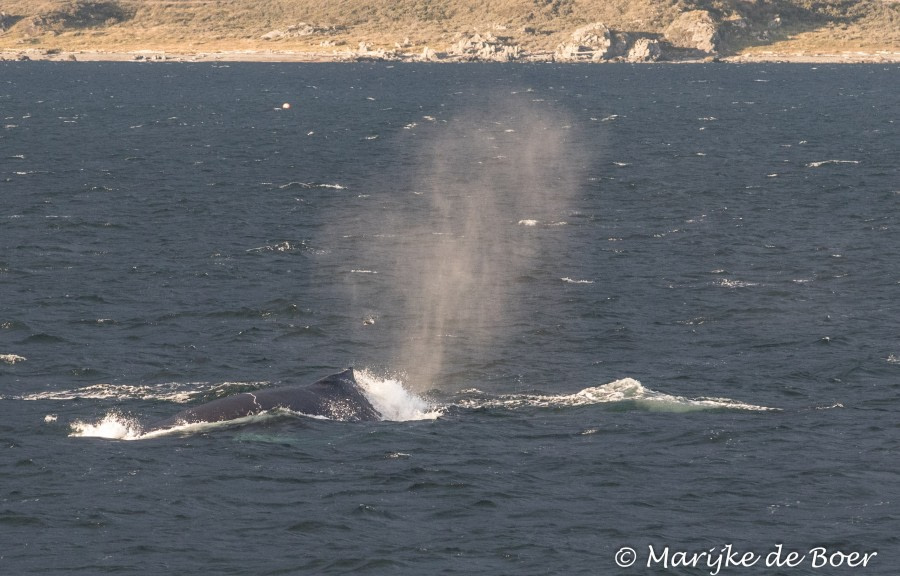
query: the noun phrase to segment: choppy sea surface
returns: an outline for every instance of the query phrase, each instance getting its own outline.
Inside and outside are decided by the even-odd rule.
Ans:
[[[900,169],[900,69],[895,65],[567,65],[2,63],[0,78],[0,574],[895,574],[900,561]],[[275,386],[308,383],[351,366],[383,421],[366,423],[335,422],[280,410],[245,422],[201,425],[147,435],[147,424],[216,397]]]

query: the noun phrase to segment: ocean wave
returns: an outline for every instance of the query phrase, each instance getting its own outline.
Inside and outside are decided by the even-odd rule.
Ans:
[[[131,385],[100,383],[73,389],[46,391],[11,398],[26,401],[65,401],[79,399],[128,401],[133,400],[149,401],[154,400],[182,404],[198,399],[213,399],[248,390],[258,389],[269,385],[269,382],[226,382],[214,384],[202,382],[171,382],[152,385]]]
[[[346,189],[343,185],[335,183],[328,183],[306,182],[293,181],[277,186],[281,189],[301,188],[306,189],[322,188],[327,189],[343,190]]]
[[[645,387],[637,380],[630,378],[624,378],[600,386],[585,388],[573,394],[561,395],[522,394],[504,395],[493,398],[466,399],[458,403],[459,407],[474,409],[495,408],[511,409],[536,408],[563,408],[620,403],[629,403],[640,409],[649,411],[672,412],[686,412],[714,410],[776,411],[780,409],[746,403],[728,398],[708,397],[690,398],[657,392]]]
[[[715,285],[722,287],[734,289],[737,288],[741,288],[757,286],[758,283],[723,278],[715,282]]]
[[[256,252],[291,252],[307,248],[303,242],[297,243],[292,243],[288,241],[282,241],[274,244],[261,246],[252,248],[245,250],[249,253]]]
[[[529,227],[534,227],[540,225],[546,227],[550,227],[563,226],[567,225],[567,221],[559,221],[544,223],[542,224],[539,220],[533,219],[522,219],[517,222],[518,225]]]
[[[819,161],[807,163],[806,166],[812,168],[816,168],[829,165],[840,164],[858,164],[861,162],[857,160],[851,160],[829,159],[830,160]]]

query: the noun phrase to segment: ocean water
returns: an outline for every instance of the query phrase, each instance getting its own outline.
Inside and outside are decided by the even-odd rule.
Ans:
[[[0,574],[895,574],[900,557],[900,479],[898,474],[900,375],[900,69],[895,65],[556,65],[0,63]],[[384,419],[373,423],[333,422],[280,410],[240,423],[217,423],[146,435],[148,424],[214,397],[272,386],[308,383],[350,366]]]

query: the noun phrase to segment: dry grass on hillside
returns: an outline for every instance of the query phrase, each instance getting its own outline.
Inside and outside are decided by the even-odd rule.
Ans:
[[[896,0],[502,0],[479,2],[465,0],[219,0],[0,0],[0,48],[40,47],[45,48],[111,50],[167,49],[175,51],[230,50],[311,50],[355,48],[362,40],[374,48],[392,48],[399,43],[409,52],[427,45],[440,51],[454,42],[462,32],[490,32],[530,51],[552,50],[579,26],[599,20],[615,30],[659,35],[679,13],[694,9],[708,9],[720,20],[743,24],[729,27],[734,33],[723,44],[728,52],[794,44],[809,50],[827,48],[900,50],[900,3]],[[260,38],[272,29],[285,29],[302,21],[331,29],[326,33],[267,41]]]

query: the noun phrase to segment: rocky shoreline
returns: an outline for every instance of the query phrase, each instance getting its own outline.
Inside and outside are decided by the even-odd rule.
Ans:
[[[839,63],[851,64],[872,63],[900,63],[900,52],[895,51],[789,52],[761,51],[723,57],[713,56],[654,59],[631,59],[620,57],[605,59],[557,59],[554,53],[519,53],[516,58],[501,60],[495,58],[483,59],[477,56],[463,56],[444,53],[409,54],[399,53],[384,54],[379,51],[363,51],[355,50],[322,52],[283,50],[246,50],[202,52],[150,50],[125,51],[87,50],[62,51],[58,50],[27,49],[23,50],[0,50],[0,61],[108,62],[290,62],[307,63],[376,61],[391,62],[435,62],[442,63],[499,61],[516,62],[605,62],[660,63],[679,64],[713,62],[734,63]]]
[[[364,61],[405,62],[554,62],[593,63],[616,62],[641,63],[664,62],[899,62],[900,54],[895,34],[885,33],[883,27],[870,35],[875,42],[848,44],[840,27],[826,28],[815,43],[774,42],[792,36],[798,28],[768,8],[746,6],[727,12],[698,9],[676,12],[650,27],[617,19],[595,21],[574,19],[557,25],[552,33],[537,24],[517,25],[487,22],[476,30],[471,27],[441,28],[440,33],[417,33],[413,27],[404,29],[414,37],[396,41],[398,32],[377,36],[356,25],[289,21],[277,28],[259,28],[250,35],[235,27],[233,42],[227,34],[211,44],[201,32],[178,32],[176,28],[161,28],[167,32],[147,37],[143,31],[157,20],[134,20],[142,8],[120,1],[72,0],[66,4],[32,17],[14,16],[0,10],[0,60],[105,61],[161,62],[165,61],[353,62]],[[197,5],[185,5],[185,18],[201,8]],[[134,35],[121,34],[133,25]]]

